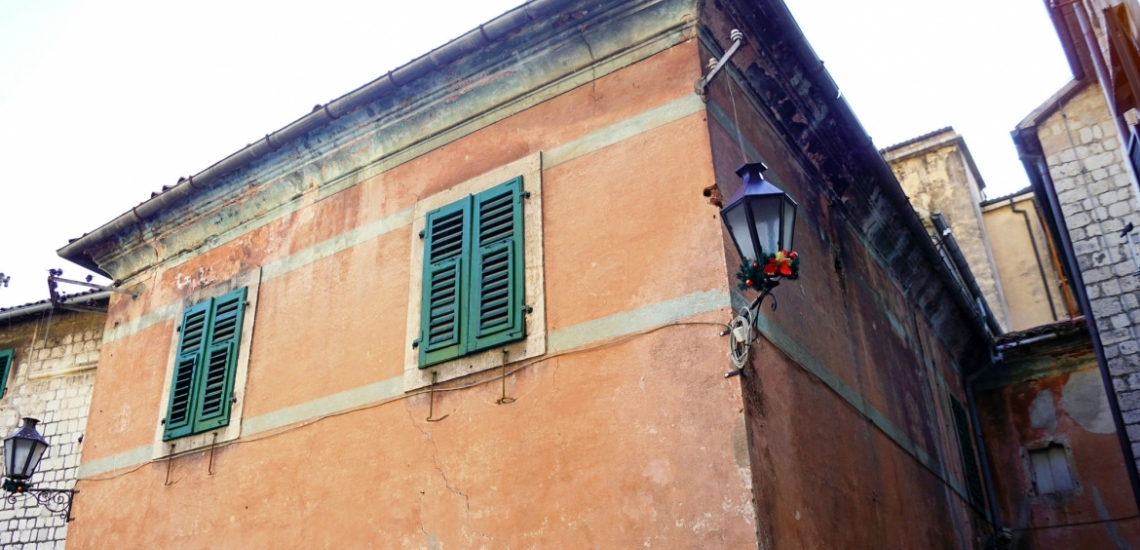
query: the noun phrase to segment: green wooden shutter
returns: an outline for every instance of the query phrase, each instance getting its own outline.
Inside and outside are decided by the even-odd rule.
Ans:
[[[463,293],[468,275],[466,271],[466,258],[469,254],[470,244],[469,226],[471,198],[469,197],[428,213],[426,219],[419,355],[419,366],[422,368],[460,356],[464,353],[465,313],[463,305]]]
[[[0,397],[6,396],[6,387],[13,360],[14,350],[12,349],[5,350],[0,350]]]
[[[241,335],[246,289],[242,288],[212,300],[208,339],[205,353],[199,367],[193,432],[196,433],[228,425],[229,421],[238,348]]]
[[[193,413],[195,408],[198,367],[206,343],[212,301],[206,301],[188,308],[184,311],[181,323],[177,357],[171,385],[167,416],[164,423],[164,441],[193,433]]]
[[[975,451],[970,434],[969,421],[967,413],[961,403],[952,395],[950,396],[962,463],[963,470],[966,483],[966,487],[970,501],[979,506],[983,504],[982,488],[975,456]]]
[[[523,267],[524,247],[522,178],[519,177],[478,194],[474,198],[472,230],[473,236],[470,288],[468,295],[468,332],[467,352],[473,352],[525,338]]]

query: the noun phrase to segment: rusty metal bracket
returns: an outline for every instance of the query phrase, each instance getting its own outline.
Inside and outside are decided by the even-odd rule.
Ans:
[[[107,309],[82,305],[66,303],[71,298],[82,299],[84,295],[70,296],[61,294],[58,289],[58,284],[62,283],[86,287],[103,291],[125,294],[134,298],[138,298],[138,292],[121,289],[114,286],[99,285],[94,283],[63,278],[56,274],[60,270],[52,270],[47,279],[50,301],[53,307],[84,312],[98,312],[105,313]]]
[[[432,376],[432,382],[429,388],[429,415],[425,420],[428,422],[438,422],[443,420],[450,416],[450,413],[438,418],[433,418],[434,414],[434,388],[437,379],[438,371],[433,371]]]
[[[697,81],[695,85],[695,92],[705,101],[707,101],[707,90],[713,79],[730,59],[738,50],[743,43],[744,39],[743,33],[737,29],[733,29],[730,34],[730,39],[733,43],[720,59],[705,76]]]

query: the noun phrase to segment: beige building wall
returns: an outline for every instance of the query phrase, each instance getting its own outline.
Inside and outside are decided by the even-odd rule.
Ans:
[[[1022,193],[982,207],[983,218],[1004,296],[1008,307],[1011,331],[1020,331],[1070,317],[1070,308],[1066,300],[1066,292],[1058,275],[1049,239],[1044,231],[1032,192],[1027,189]]]
[[[1010,315],[992,254],[987,244],[987,233],[979,206],[984,184],[962,139],[952,128],[946,128],[885,149],[883,153],[915,210],[934,235],[930,219],[931,214],[940,212],[951,230],[993,314],[1002,328],[1008,330],[1010,326]]]

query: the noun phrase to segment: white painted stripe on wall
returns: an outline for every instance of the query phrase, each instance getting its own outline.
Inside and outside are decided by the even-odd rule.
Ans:
[[[267,265],[263,269],[262,281],[268,281],[277,277],[378,237],[411,223],[413,216],[413,208],[407,208],[391,215],[353,229]]]
[[[704,111],[705,105],[696,94],[688,94],[679,99],[637,115],[557,147],[543,154],[543,169],[552,168],[561,164],[625,140],[699,112]]]
[[[723,288],[694,293],[632,309],[551,332],[548,337],[548,350],[552,353],[566,350],[615,337],[623,336],[688,318],[694,315],[718,310],[729,306],[729,295]]]
[[[561,351],[656,327],[728,306],[728,294],[722,288],[699,292],[629,310],[552,332],[549,336],[550,352]],[[247,419],[242,424],[242,437],[249,436],[375,403],[403,394],[403,374],[396,377]],[[77,476],[81,479],[150,461],[152,445],[146,446],[80,464]]]
[[[403,374],[379,382],[356,388],[245,420],[242,424],[242,436],[249,436],[297,423],[348,410],[394,397],[403,393]]]

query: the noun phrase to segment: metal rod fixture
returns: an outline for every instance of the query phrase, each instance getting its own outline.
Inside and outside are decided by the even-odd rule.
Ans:
[[[737,29],[733,29],[730,34],[730,39],[733,43],[720,59],[705,76],[698,80],[695,86],[698,95],[707,100],[707,90],[713,79],[730,59],[737,51],[743,43],[744,37],[743,33]]]

